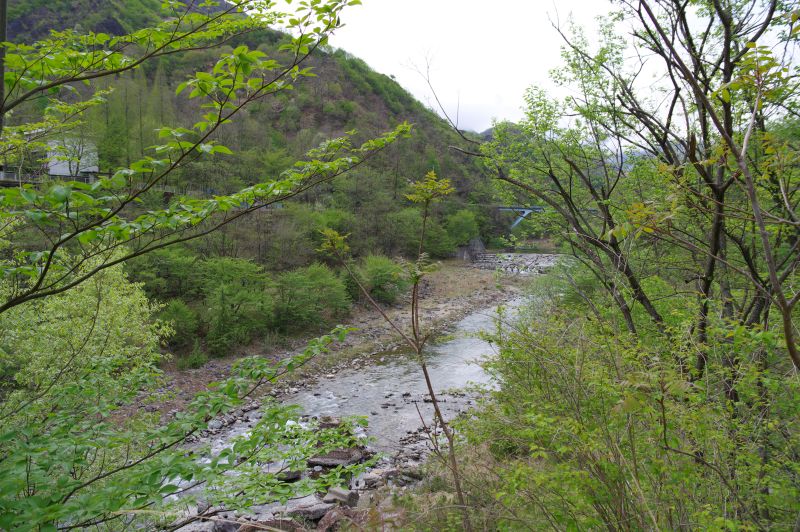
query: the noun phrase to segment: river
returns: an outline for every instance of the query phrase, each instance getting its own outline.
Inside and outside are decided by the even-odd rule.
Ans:
[[[424,453],[425,441],[421,433],[422,425],[420,415],[429,426],[434,417],[421,369],[416,359],[410,352],[399,349],[372,355],[370,364],[342,369],[334,374],[321,375],[319,379],[282,397],[283,403],[300,405],[303,415],[311,417],[334,416],[366,416],[369,422],[364,435],[369,438],[368,447],[388,455],[400,452],[419,460]],[[494,306],[472,312],[456,323],[438,340],[426,345],[425,355],[432,382],[446,419],[450,419],[474,404],[475,393],[464,392],[464,388],[473,385],[489,385],[489,377],[479,363],[495,352],[494,346],[481,337],[481,333],[490,333],[494,330],[498,307]],[[248,431],[253,421],[246,417],[226,427],[206,440],[215,452],[228,445],[229,440]],[[523,302],[518,298],[504,304],[510,315]]]
[[[369,420],[363,436],[368,439],[367,447],[382,454],[378,467],[391,468],[397,465],[403,472],[413,469],[423,461],[429,451],[430,439],[423,430],[423,424],[430,426],[433,420],[433,412],[421,368],[412,353],[397,348],[353,361],[351,365],[294,388],[280,398],[286,404],[298,405],[307,418],[364,416]],[[432,382],[446,419],[450,420],[473,405],[478,394],[473,385],[484,387],[493,385],[480,363],[496,353],[496,348],[480,333],[492,333],[496,326],[498,306],[492,306],[472,312],[454,324],[434,341],[426,346],[425,355]],[[248,432],[259,415],[254,409],[203,439],[214,453],[227,446],[232,438]],[[295,508],[315,507],[322,501],[315,495],[290,501],[286,507],[274,503],[251,509],[259,518],[271,518]],[[497,302],[505,308],[505,316],[513,319],[525,299],[518,296],[510,301]],[[352,479],[351,488],[362,489],[366,486],[362,478]],[[207,530],[199,523],[181,530]],[[556,259],[542,255],[542,261],[545,257],[552,263]]]
[[[300,390],[287,400],[301,407],[305,414],[311,416],[367,416],[369,423],[366,432],[374,449],[385,452],[397,451],[405,447],[404,439],[421,427],[420,413],[427,424],[431,424],[433,413],[421,368],[411,352],[397,350],[377,354],[377,363],[370,366],[343,370],[328,378],[323,378],[310,389]],[[472,384],[486,385],[490,382],[479,362],[494,353],[494,347],[479,335],[494,331],[498,307],[491,307],[471,313],[453,326],[443,341],[427,346],[425,355],[432,382],[446,418],[450,418],[473,403],[473,394],[456,391]],[[517,306],[522,300],[514,300],[510,306]]]

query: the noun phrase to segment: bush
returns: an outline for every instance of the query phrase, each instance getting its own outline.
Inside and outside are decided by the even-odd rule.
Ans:
[[[173,334],[169,339],[169,345],[175,347],[184,347],[190,345],[193,339],[195,339],[199,324],[199,318],[196,312],[189,307],[184,301],[174,299],[169,301],[161,311],[157,317],[164,323],[169,323],[173,329]]]
[[[410,257],[416,257],[418,249],[422,221],[420,211],[416,208],[410,207],[389,215],[388,220],[389,225],[394,228],[393,239],[393,247],[405,256]],[[431,217],[427,223],[423,250],[434,258],[446,258],[451,256],[455,249],[453,242],[443,227],[435,218]]]
[[[479,226],[475,214],[467,209],[462,209],[450,215],[446,219],[446,230],[453,244],[457,246],[465,245],[474,237],[479,236]]]
[[[372,297],[377,301],[385,303],[393,303],[408,285],[407,281],[403,276],[403,269],[399,264],[384,256],[378,255],[369,255],[362,260],[361,264],[357,267],[355,272],[359,280]]]
[[[323,113],[327,116],[337,120],[341,122],[345,122],[351,118],[355,109],[355,103],[348,100],[340,100],[333,102],[325,102],[323,105]]]
[[[209,352],[215,356],[226,356],[230,349],[238,345],[249,343],[257,334],[266,332],[272,317],[272,300],[269,293],[262,287],[237,286],[233,284],[227,283],[220,285],[209,295],[207,317],[208,321],[207,342]]]
[[[256,334],[266,332],[272,315],[272,299],[269,292],[270,280],[257,264],[245,259],[225,258],[216,258],[205,261],[203,265],[203,293],[205,294],[207,307],[206,318],[208,324],[207,339],[208,351],[215,356],[226,356],[232,347],[250,342]]]
[[[197,330],[200,325],[200,318],[195,311],[191,309],[188,305],[179,299],[173,299],[167,303],[158,315],[158,319],[172,327],[173,332],[169,339],[169,345],[173,347],[185,347],[190,344],[197,334]]]
[[[181,247],[170,247],[149,253],[126,264],[126,269],[132,281],[144,283],[144,289],[150,297],[165,298],[179,297],[183,299],[192,299],[198,295],[199,281],[197,274],[200,260],[192,251]]]
[[[100,272],[71,290],[20,305],[0,315],[0,396],[8,404],[15,399],[17,393],[22,396],[43,390],[57,382],[61,385],[82,382],[90,372],[93,378],[104,379],[111,386],[125,381],[129,372],[155,364],[162,358],[159,347],[167,331],[154,317],[159,307],[149,302],[140,285],[130,282],[121,266],[114,266]],[[47,410],[48,404],[43,397],[24,412],[30,415],[38,409]],[[6,278],[0,281],[0,293],[11,293],[12,285]],[[91,259],[84,266],[87,271],[98,263]]]
[[[344,283],[332,270],[321,264],[313,265],[282,274],[277,280],[274,316],[274,323],[277,328],[284,331],[294,331],[318,324],[345,313],[350,308],[350,300]]]
[[[179,370],[194,369],[202,367],[208,361],[208,357],[203,351],[200,346],[199,340],[195,339],[193,351],[187,356],[177,358],[177,366]]]
[[[722,530],[791,529],[796,519],[798,498],[797,461],[798,379],[782,379],[783,353],[766,348],[754,357],[763,344],[760,335],[742,328],[723,336],[729,325],[713,317],[704,380],[693,380],[675,362],[697,359],[701,351],[682,336],[627,336],[617,331],[623,326],[609,297],[598,290],[591,299],[598,317],[587,316],[586,303],[567,293],[581,290],[551,274],[544,278],[533,301],[513,327],[504,327],[495,337],[499,353],[486,366],[499,385],[477,411],[459,421],[468,448],[479,450],[476,466],[464,465],[471,486],[481,486],[470,495],[498,505],[482,514],[495,520],[486,529],[507,529],[522,521],[534,529],[612,529],[625,518],[635,530],[679,528],[676,523],[685,523],[687,528]],[[731,402],[731,360],[736,360],[736,400]],[[786,444],[793,451],[764,456],[764,449]],[[787,428],[786,436],[776,437],[766,430],[769,423]],[[694,320],[687,316],[671,330],[687,330]],[[736,501],[736,513],[730,513],[729,501]],[[501,517],[504,513],[515,517],[510,523]],[[666,282],[654,277],[651,286]],[[677,309],[670,318],[681,319]],[[770,518],[760,513],[769,507]]]

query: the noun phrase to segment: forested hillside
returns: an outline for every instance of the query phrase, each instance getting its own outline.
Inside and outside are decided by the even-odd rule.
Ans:
[[[193,365],[201,364],[207,353],[221,356],[264,335],[297,332],[320,323],[319,311],[297,320],[280,303],[282,279],[295,275],[300,286],[322,282],[344,289],[342,282],[322,264],[327,257],[319,251],[321,229],[331,228],[350,235],[355,257],[370,261],[374,270],[383,259],[384,276],[396,270],[388,259],[415,253],[419,218],[417,209],[404,198],[409,182],[431,170],[452,180],[458,193],[438,208],[428,227],[427,250],[436,258],[446,258],[473,237],[495,238],[503,234],[508,216],[503,217],[489,207],[492,197],[478,162],[448,148],[460,138],[442,119],[425,107],[389,77],[376,72],[346,51],[322,47],[301,64],[313,74],[270,100],[255,101],[231,123],[222,125],[212,137],[236,153],[235,157],[222,153],[185,163],[160,182],[159,189],[142,196],[144,208],[166,207],[175,194],[201,198],[230,193],[270,177],[278,177],[309,149],[351,131],[362,141],[407,121],[413,125],[410,136],[345,175],[314,188],[276,207],[252,213],[247,219],[179,249],[164,250],[128,264],[131,279],[144,282],[148,295],[167,304],[161,315],[178,329],[171,342],[173,350],[194,352]],[[219,47],[163,56],[134,71],[97,84],[99,88],[113,87],[102,104],[91,109],[82,123],[66,134],[98,149],[100,172],[113,172],[151,154],[162,125],[190,127],[205,113],[195,102],[176,92],[177,87],[196,72],[210,69],[216,57],[241,45],[273,55],[291,40],[288,35],[268,28],[232,37]],[[72,29],[119,34],[140,28],[163,17],[160,1],[112,2],[11,2],[9,38],[18,41],[45,37],[50,29]],[[339,295],[338,312],[345,311],[359,295],[351,289]],[[213,272],[227,267],[244,275],[226,280]],[[41,110],[34,105],[14,117],[18,120],[29,119]],[[254,301],[249,293],[254,285],[267,295]],[[316,281],[302,277],[307,271]]]
[[[119,35],[145,27],[159,20],[162,15],[161,0],[133,0],[115,1],[93,0],[9,0],[8,5],[8,39],[16,42],[29,43],[47,36],[51,30],[60,31],[71,29]]]

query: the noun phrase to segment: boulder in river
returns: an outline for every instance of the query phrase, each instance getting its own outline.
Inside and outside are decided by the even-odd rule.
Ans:
[[[355,528],[363,530],[363,526],[366,524],[367,512],[362,510],[357,510],[345,507],[337,507],[326,514],[319,522],[316,530],[319,532],[326,532],[338,529],[341,524],[346,523],[350,523],[355,524]]]
[[[345,506],[354,507],[358,504],[359,496],[358,492],[338,487],[331,488],[323,499],[323,502],[328,503],[338,503]]]
[[[332,468],[340,466],[347,466],[362,462],[366,457],[364,452],[359,449],[336,449],[325,454],[315,456],[310,458],[307,462],[309,467],[319,466],[328,468]]]
[[[326,513],[336,506],[333,504],[323,502],[317,498],[317,501],[291,507],[287,511],[288,516],[296,517],[311,521],[317,521],[324,517]]]
[[[251,524],[242,524],[236,532],[260,532],[266,530],[276,530],[294,532],[306,530],[302,525],[293,519],[287,518],[279,518],[273,517],[265,519],[253,521]]]
[[[213,527],[211,528],[212,532],[237,532],[242,524],[230,519],[220,518],[213,521]]]
[[[296,471],[288,470],[279,473],[276,475],[277,479],[283,482],[295,482],[301,479],[302,475],[302,471]]]
[[[323,416],[319,421],[319,429],[330,429],[339,428],[342,423],[340,418],[329,416]]]

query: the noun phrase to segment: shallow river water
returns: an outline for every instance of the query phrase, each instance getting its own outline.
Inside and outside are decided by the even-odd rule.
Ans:
[[[403,446],[401,440],[422,425],[420,413],[427,424],[431,424],[433,413],[432,405],[426,401],[428,395],[422,371],[414,356],[408,352],[397,350],[376,355],[378,362],[370,366],[343,370],[332,376],[320,379],[312,388],[300,390],[286,401],[301,406],[304,414],[312,416],[367,416],[369,423],[366,434],[372,439],[370,446],[384,452],[398,450]],[[489,379],[479,362],[494,353],[494,346],[480,337],[480,333],[494,331],[498,307],[491,307],[471,313],[453,326],[444,340],[426,347],[426,359],[432,382],[446,418],[450,418],[473,403],[473,394],[454,392],[472,384],[488,384]],[[520,305],[522,300],[515,300],[505,306],[508,311]]]
[[[411,353],[399,349],[376,354],[369,358],[374,362],[364,365],[364,359],[355,367],[343,369],[334,374],[322,375],[318,380],[283,397],[284,403],[299,405],[303,414],[310,417],[333,416],[337,417],[364,416],[369,420],[366,435],[369,439],[368,447],[389,455],[401,450],[409,451],[411,447],[425,448],[418,430],[422,428],[421,415],[427,425],[432,425],[433,410],[429,400],[423,374],[417,361]],[[489,385],[489,378],[479,363],[495,353],[495,347],[480,337],[481,332],[494,332],[497,315],[497,305],[473,312],[453,325],[439,341],[427,345],[425,355],[432,382],[446,419],[451,419],[474,404],[476,394],[462,391],[473,385]],[[243,418],[208,437],[213,453],[228,445],[231,438],[249,432],[252,422],[249,418]],[[513,316],[523,300],[519,298],[503,304],[506,316]]]
[[[321,375],[316,382],[308,382],[282,397],[283,403],[298,405],[305,416],[316,417],[365,416],[369,421],[364,435],[369,438],[368,447],[382,454],[377,467],[392,467],[413,468],[424,460],[429,450],[430,441],[422,430],[423,424],[431,426],[434,416],[423,374],[417,360],[411,353],[398,349],[373,355],[353,362],[351,366],[326,375]],[[480,363],[496,353],[495,346],[481,337],[481,333],[495,332],[499,307],[491,306],[471,313],[456,323],[435,342],[427,344],[425,356],[432,382],[445,417],[450,420],[473,405],[478,394],[472,386],[490,387],[492,383]],[[249,432],[259,412],[251,411],[227,426],[203,438],[213,453],[227,446],[233,437]],[[317,504],[321,501],[314,495],[290,501],[285,508],[277,502],[250,509],[256,517],[277,515],[304,504]],[[518,297],[510,301],[502,302],[504,319],[514,319],[525,299]],[[351,489],[361,489],[369,486],[360,477],[351,480]],[[207,524],[198,522],[180,530],[208,530]]]

